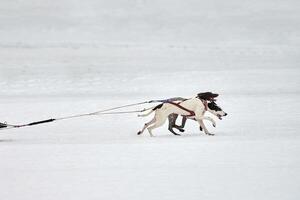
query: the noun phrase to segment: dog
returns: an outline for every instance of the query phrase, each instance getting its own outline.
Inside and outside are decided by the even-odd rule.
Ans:
[[[153,112],[155,112],[155,115],[153,119],[144,125],[144,127],[138,133],[138,135],[142,134],[147,127],[147,129],[151,137],[153,137],[152,130],[157,128],[163,125],[170,114],[175,114],[185,116],[188,118],[195,119],[204,130],[205,134],[209,135],[213,135],[208,131],[203,122],[203,120],[210,120],[214,127],[216,126],[216,122],[210,117],[204,116],[206,110],[217,116],[221,119],[222,117],[228,114],[222,110],[219,106],[217,106],[215,102],[209,102],[206,107],[206,103],[201,99],[197,96],[197,97],[186,100],[181,102],[169,102],[163,103],[157,106],[147,113],[139,116],[142,117],[150,115]]]
[[[187,117],[183,116],[182,119],[181,124],[180,126],[176,125],[176,121],[178,117],[178,114],[174,114],[174,113],[168,116],[169,125],[168,126],[168,130],[175,135],[181,135],[177,133],[172,129],[175,128],[181,132],[184,132],[184,128],[186,123]],[[199,93],[198,92],[197,97],[205,101],[210,101],[208,102],[216,101],[216,99],[214,99],[220,95],[215,93],[209,92],[205,92],[203,93]],[[183,101],[188,100],[181,97],[178,97],[174,99],[180,101]],[[201,132],[203,130],[201,126],[199,127]]]
[[[169,126],[168,125],[168,130],[175,135],[181,136],[172,129],[175,128],[181,132],[182,132],[186,131],[184,129],[186,122],[188,118],[184,116],[182,116],[182,118],[181,125],[176,125],[176,121],[179,115],[173,113],[168,116]],[[217,110],[221,109],[214,101],[207,103],[209,110],[207,111],[212,110]],[[217,115],[216,115],[221,121],[222,119],[222,117]],[[200,131],[203,131],[203,129],[200,125],[199,127]],[[212,112],[210,113],[214,114],[216,113]],[[192,118],[192,120],[196,120],[194,119]],[[227,116],[227,112],[226,115],[224,116]]]

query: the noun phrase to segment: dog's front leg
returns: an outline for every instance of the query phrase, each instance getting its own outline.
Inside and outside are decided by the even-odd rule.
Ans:
[[[202,127],[206,135],[213,135],[215,134],[211,134],[206,127],[203,121],[204,119],[208,119],[202,115],[198,116],[200,115],[196,115],[195,119],[196,119],[200,126],[201,127]],[[202,112],[197,112],[200,113]]]
[[[203,121],[205,119],[211,121],[215,127],[215,122],[212,118],[204,116],[205,111],[203,107],[198,107],[195,111],[195,118],[197,122],[198,122],[200,126],[200,131],[202,127],[202,129],[203,129],[206,135],[213,135],[215,134],[211,134],[206,127]]]
[[[216,123],[215,120],[214,120],[210,117],[203,117],[203,119],[210,121],[212,123],[213,127],[216,127]],[[203,131],[203,127],[202,129],[201,124],[199,127],[200,131]]]
[[[198,120],[200,121],[197,120],[200,126],[201,127],[202,127],[206,135],[210,135],[211,136],[215,134],[210,133],[206,127],[203,121],[204,120]]]
[[[212,123],[213,127],[216,127],[216,123],[215,120],[210,117],[206,116],[204,116],[203,119],[210,121]]]
[[[200,127],[200,131],[202,127],[203,131],[204,129],[205,134],[210,135],[211,135],[207,129],[204,123],[203,124],[204,117],[205,119],[204,115],[203,108],[199,108],[195,110],[195,120],[199,123]]]

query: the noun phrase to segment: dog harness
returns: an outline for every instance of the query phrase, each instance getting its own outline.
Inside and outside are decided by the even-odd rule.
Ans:
[[[183,102],[183,101],[178,103],[172,102],[174,101],[170,101],[166,103],[169,103],[183,110],[188,112],[190,114],[188,115],[182,115],[186,117],[191,117],[195,116],[195,112],[184,107],[179,104]],[[208,110],[208,108],[207,101],[203,100],[201,100],[204,106],[204,110],[205,108],[204,112]]]
[[[180,103],[176,103],[171,101],[169,102],[167,102],[183,110],[189,112],[187,113],[191,113],[188,115],[184,115],[182,116],[190,117],[195,116],[195,112],[188,109],[180,105],[181,101]]]

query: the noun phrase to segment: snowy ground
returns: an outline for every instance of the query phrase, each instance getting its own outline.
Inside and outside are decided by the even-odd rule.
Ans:
[[[226,1],[215,1],[211,2],[187,0],[142,1],[73,1],[69,0],[37,2],[30,0],[25,2],[0,1],[1,8],[0,17],[0,121],[17,124],[81,113],[85,113],[131,103],[177,96],[190,97],[201,91],[212,91],[220,93],[218,103],[229,115],[217,123],[216,129],[207,123],[208,129],[217,135],[210,137],[199,132],[197,123],[191,121],[187,122],[186,131],[180,138],[168,132],[166,126],[154,131],[155,137],[151,138],[147,132],[140,136],[135,135],[149,118],[139,118],[134,114],[86,117],[19,129],[0,130],[0,199],[10,200],[105,199],[206,199],[210,200],[227,199],[298,200],[300,183],[300,103],[299,10],[298,1],[288,0],[280,3],[268,0],[254,2]],[[143,105],[132,109],[144,108],[151,105]]]
[[[280,77],[281,83],[271,82],[277,89],[262,85],[257,92],[248,88],[244,91],[236,92],[244,83],[238,86],[239,74],[253,87],[262,83],[253,78],[265,75],[267,81],[272,78],[265,71],[253,70],[236,72],[208,71],[205,80],[224,73],[229,74],[224,78],[216,79],[216,83],[224,81],[224,87],[218,86],[224,90],[218,102],[230,115],[217,123],[217,129],[208,124],[209,129],[217,136],[209,137],[199,133],[197,124],[190,122],[186,126],[187,131],[180,137],[174,136],[167,131],[166,126],[154,132],[156,138],[150,138],[148,133],[138,137],[136,133],[148,119],[141,119],[132,114],[117,116],[97,116],[57,122],[33,127],[13,130],[1,131],[0,148],[1,163],[0,168],[0,181],[1,195],[3,199],[133,199],[285,199],[299,199],[300,163],[299,109],[300,97],[297,86],[299,86],[299,70],[274,70],[273,78]],[[152,91],[144,92],[141,88],[154,88],[153,98],[163,96],[170,86],[159,79],[169,80],[168,74],[158,73],[159,78],[147,75],[133,82],[140,80],[144,84],[136,86],[138,90],[129,96],[115,92],[110,95],[93,93],[86,95],[80,93],[65,95],[25,95],[26,91],[21,95],[10,94],[6,97],[1,97],[1,119],[14,123],[19,123],[79,113],[84,113],[115,106],[147,100],[152,97]],[[192,78],[185,87],[179,84],[176,91],[172,87],[167,97],[182,94],[194,94],[196,87],[191,85],[193,81],[197,82],[198,78]],[[121,93],[126,93],[127,87],[119,83]],[[182,76],[194,76],[195,72],[186,73]],[[78,87],[78,91],[89,89],[83,86]],[[66,83],[66,94],[70,91]],[[143,95],[136,95],[140,90]],[[156,83],[152,85],[152,80],[160,83]],[[201,84],[202,91],[206,87]],[[34,88],[39,86],[32,84]]]

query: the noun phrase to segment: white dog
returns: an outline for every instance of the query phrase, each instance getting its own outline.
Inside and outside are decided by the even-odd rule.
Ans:
[[[147,116],[151,114],[151,113],[155,111],[155,115],[153,119],[149,122],[145,124],[142,130],[138,132],[138,135],[142,134],[146,128],[149,132],[150,136],[153,136],[152,130],[161,126],[165,123],[169,115],[173,113],[180,115],[185,116],[191,119],[195,119],[204,130],[205,134],[209,135],[213,135],[208,131],[203,122],[203,120],[207,120],[211,121],[214,127],[216,126],[216,122],[210,117],[204,116],[204,112],[208,111],[222,120],[222,117],[227,115],[214,101],[208,103],[197,97],[180,102],[169,102],[161,104],[152,109],[150,112],[143,115],[138,115],[141,117]]]

